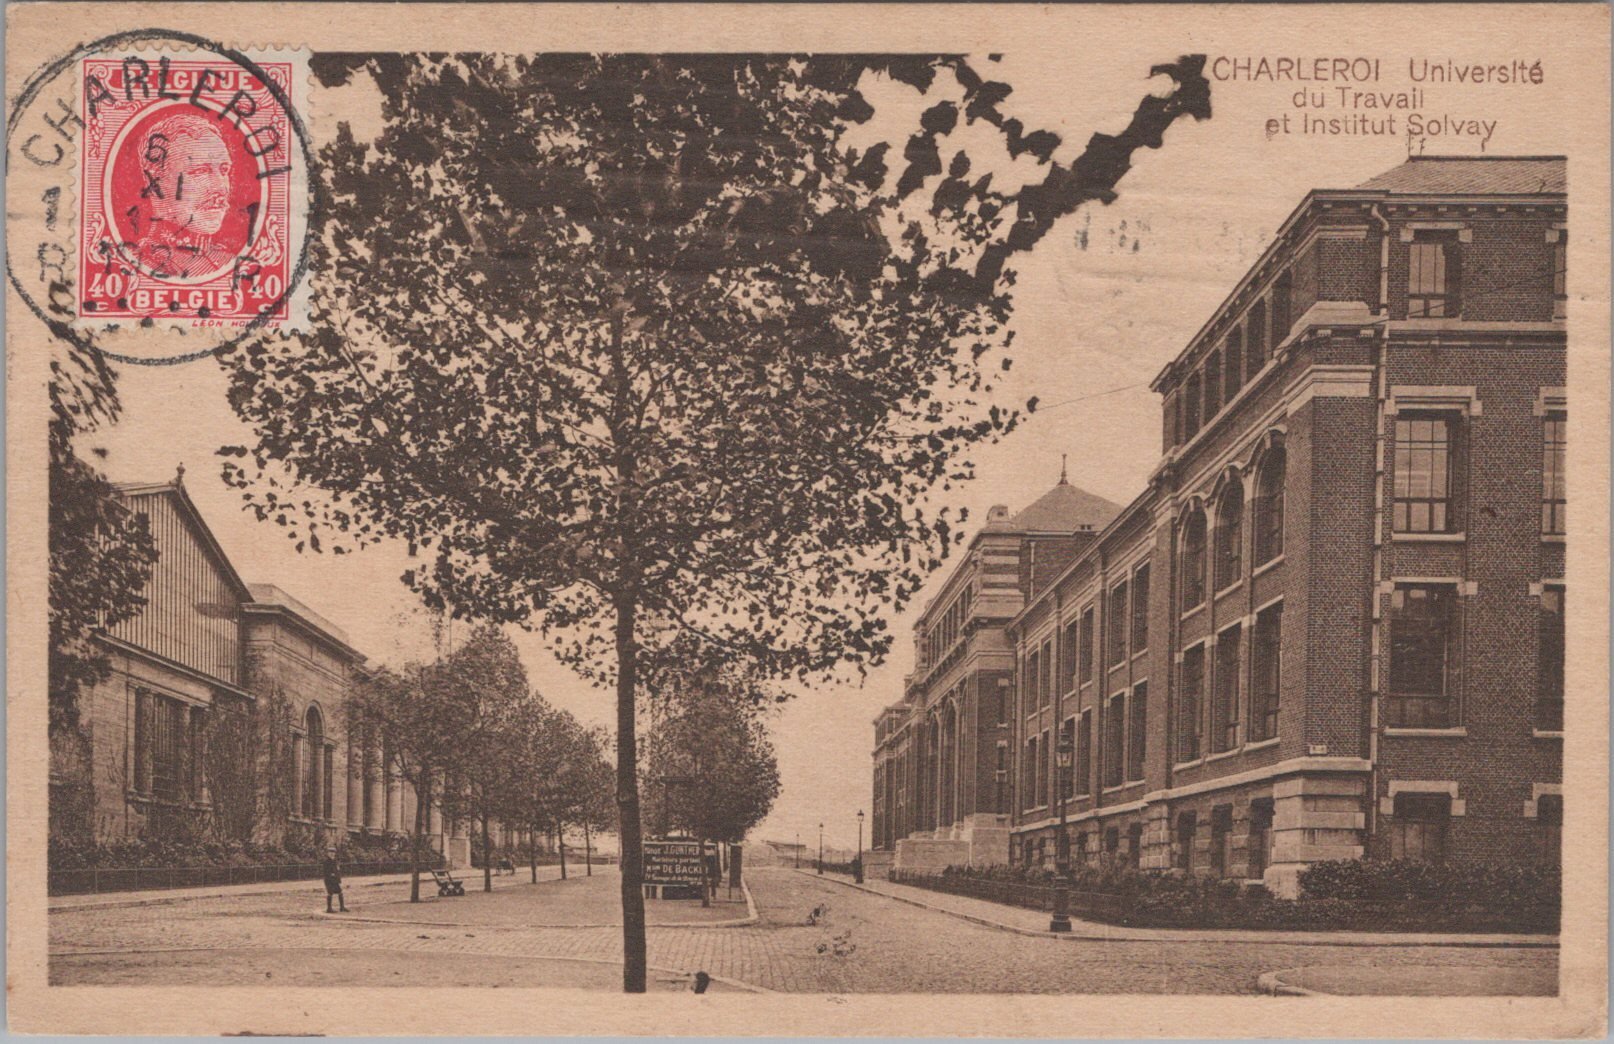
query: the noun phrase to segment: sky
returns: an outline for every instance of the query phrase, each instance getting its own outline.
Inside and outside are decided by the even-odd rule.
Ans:
[[[996,503],[1017,511],[1055,484],[1066,456],[1070,482],[1123,505],[1140,492],[1160,452],[1159,404],[1147,383],[1188,343],[1309,189],[1351,187],[1401,162],[1412,145],[1403,137],[1267,135],[1267,120],[1287,113],[1296,121],[1295,84],[1212,81],[1212,120],[1175,123],[1159,151],[1140,150],[1112,205],[1086,207],[1067,217],[1032,252],[1017,259],[1015,368],[999,385],[999,401],[1010,405],[1038,396],[1040,409],[1003,443],[974,452],[979,477],[954,499],[978,520]],[[249,437],[224,400],[224,375],[211,359],[178,366],[121,368],[122,419],[85,442],[106,449],[105,470],[116,481],[166,481],[184,463],[186,487],[243,578],[279,586],[346,630],[352,644],[374,661],[389,662],[428,654],[427,628],[398,576],[408,565],[402,548],[382,546],[344,557],[298,554],[283,532],[246,514],[241,495],[223,487],[216,449]],[[782,795],[755,838],[814,841],[822,821],[827,844],[849,849],[857,839],[857,811],[868,811],[873,717],[899,696],[912,663],[911,628],[923,599],[891,622],[898,642],[888,662],[859,679],[798,690],[771,722],[783,783]],[[1253,54],[1246,39],[1234,53],[1216,33],[1167,45],[1158,30],[1147,45],[1128,35],[1083,42],[1081,60],[1052,60],[1050,46],[974,63],[1015,88],[1003,110],[1063,138],[1054,159],[1069,162],[1092,132],[1119,132],[1144,93],[1165,83],[1145,76],[1150,65],[1198,48],[1212,54]],[[1547,68],[1548,84],[1431,89],[1426,111],[1496,119],[1486,154],[1536,154],[1568,151],[1549,112],[1556,69]],[[612,695],[584,684],[552,660],[537,637],[513,631],[536,688],[589,724],[611,725]],[[363,80],[341,90],[315,89],[315,135],[333,134],[336,118],[349,121],[361,141],[379,128],[379,98]],[[1376,90],[1402,90],[1418,36],[1375,27],[1364,19],[1347,51],[1380,58],[1384,72]],[[1476,138],[1443,138],[1422,144],[1429,154],[1478,154]],[[1265,54],[1296,54],[1294,42],[1272,34]],[[1531,26],[1520,26],[1520,47],[1528,54]],[[931,579],[930,590],[940,587],[946,568]]]

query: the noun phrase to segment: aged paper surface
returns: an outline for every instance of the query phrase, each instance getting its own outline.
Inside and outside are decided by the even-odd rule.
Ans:
[[[702,6],[33,3],[7,11],[8,997],[14,1030],[101,1033],[1586,1037],[1607,1032],[1608,9],[1602,6]],[[747,640],[784,706],[746,718],[766,739],[765,794],[741,852],[703,845],[717,769],[668,769],[717,730],[655,718],[640,741],[643,830],[648,915],[647,995],[625,995],[618,858],[642,842],[617,830],[610,777],[623,632],[648,686]],[[420,767],[388,730],[390,698],[480,641],[508,650],[604,770],[564,812],[503,810],[490,834],[470,798],[418,801],[423,785],[472,794],[488,760]],[[1474,893],[1469,904],[1319,905],[1314,865],[1412,866]],[[413,904],[399,869],[412,833],[458,883]],[[712,861],[747,878],[706,904],[671,897]],[[511,763],[545,795],[581,770],[577,755]],[[1561,931],[1530,921],[1556,897],[1530,893],[1562,861]],[[1077,930],[1055,940],[1043,900],[1074,915]],[[590,455],[631,428],[644,454]],[[630,529],[653,551],[626,582]],[[1218,879],[1224,909],[1182,887]],[[649,596],[621,631],[624,590]],[[599,373],[644,351],[630,380]],[[510,871],[484,894],[482,862]]]

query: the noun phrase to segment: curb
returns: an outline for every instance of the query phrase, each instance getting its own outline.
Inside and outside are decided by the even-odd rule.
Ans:
[[[838,885],[999,930],[1025,936],[1073,942],[1156,943],[1188,942],[1234,944],[1351,947],[1364,948],[1413,948],[1442,947],[1453,948],[1558,949],[1560,944],[1557,936],[1521,940],[1501,940],[1448,937],[1401,939],[1389,938],[1375,939],[1314,937],[1300,939],[1286,938],[1275,932],[1264,938],[1218,938],[1219,930],[1162,930],[1160,935],[1144,935],[1083,932],[1057,933],[1027,928],[957,911],[904,896],[895,895],[828,875],[821,876],[797,870],[806,876],[834,882]],[[1131,933],[1131,929],[1117,926],[1116,932]],[[1259,929],[1247,929],[1240,932],[1259,933]]]
[[[134,954],[159,954],[240,951],[246,947],[196,946],[178,946],[123,949],[95,949],[49,952],[49,959],[94,956],[122,956]],[[571,962],[621,967],[622,962],[604,958],[496,953],[478,950],[432,955],[439,957],[471,956],[512,960]],[[375,947],[308,946],[304,947],[252,947],[253,952],[332,952],[371,953],[377,951]],[[770,994],[777,991],[728,977],[707,973],[712,980],[746,992]],[[647,971],[665,975],[694,978],[695,972],[646,964]]]
[[[324,894],[323,885],[318,878],[295,882],[286,882],[287,887],[235,893],[206,892],[198,894],[174,894],[188,891],[183,889],[161,890],[148,897],[124,899],[112,899],[105,901],[51,905],[47,906],[47,913],[62,913],[170,904],[205,899],[230,898],[303,892],[302,884],[310,886],[309,890]],[[345,887],[358,888],[375,887],[406,882],[410,879],[406,874],[401,880],[390,877],[380,880],[343,881]]]
[[[1328,996],[1317,992],[1283,982],[1281,976],[1297,969],[1285,969],[1285,970],[1263,973],[1258,977],[1257,984],[1262,993],[1273,996],[1291,996],[1295,997]]]
[[[267,887],[260,890],[237,892],[199,891],[192,889],[156,889],[137,898],[111,899],[93,902],[63,903],[47,906],[47,912],[52,913],[138,907],[191,901],[203,899],[232,898],[301,892],[305,885],[323,895],[323,884],[319,878],[276,883],[283,887]],[[344,888],[355,889],[409,883],[410,875],[405,873],[397,875],[381,875],[377,878],[344,878]],[[422,878],[423,884],[430,882],[429,871],[423,870]],[[523,881],[519,885],[526,886],[531,882]],[[464,880],[472,880],[468,875]]]
[[[367,916],[346,916],[316,912],[301,915],[304,919],[323,920],[328,916],[347,922],[429,927],[476,928],[496,930],[585,929],[622,928],[621,922],[576,924],[520,923],[502,923],[425,921]],[[744,917],[712,922],[686,923],[659,923],[647,922],[646,929],[711,929],[753,926],[759,919],[754,899],[747,884],[742,881],[741,888],[746,900],[748,914]]]

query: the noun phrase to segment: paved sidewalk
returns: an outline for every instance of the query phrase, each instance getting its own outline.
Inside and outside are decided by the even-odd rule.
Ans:
[[[881,880],[870,880],[860,886],[844,875],[824,874],[822,879],[984,925],[1020,934],[1076,941],[1216,942],[1259,942],[1307,945],[1374,947],[1410,947],[1414,946],[1558,948],[1557,935],[1524,934],[1416,933],[1337,931],[1287,931],[1271,930],[1130,928],[1072,918],[1072,930],[1069,934],[1048,932],[1048,913]]]
[[[1264,973],[1257,981],[1262,991],[1277,996],[1554,996],[1558,993],[1557,969],[1549,967],[1517,968],[1483,967],[1439,967],[1427,968],[1315,965]]]
[[[313,879],[252,883],[238,885],[108,892],[50,897],[47,910],[58,911],[128,907],[181,902],[199,899],[306,892],[324,895],[323,880]],[[357,875],[344,878],[344,887],[350,889],[409,883],[410,873],[377,875]],[[495,889],[513,884],[531,883],[531,868],[523,867],[514,875],[493,875]],[[454,877],[465,882],[468,890],[482,888],[482,870],[454,870]],[[560,878],[559,864],[538,867],[539,882]],[[422,895],[437,893],[429,871],[422,870]]]

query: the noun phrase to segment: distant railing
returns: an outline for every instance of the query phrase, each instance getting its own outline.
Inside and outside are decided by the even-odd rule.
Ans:
[[[151,890],[319,879],[323,873],[319,862],[252,866],[93,868],[48,871],[48,894],[53,896],[126,891]],[[410,862],[399,860],[342,863],[343,877],[404,873],[410,872]],[[432,857],[421,861],[422,870],[442,865],[442,858],[433,852]]]

